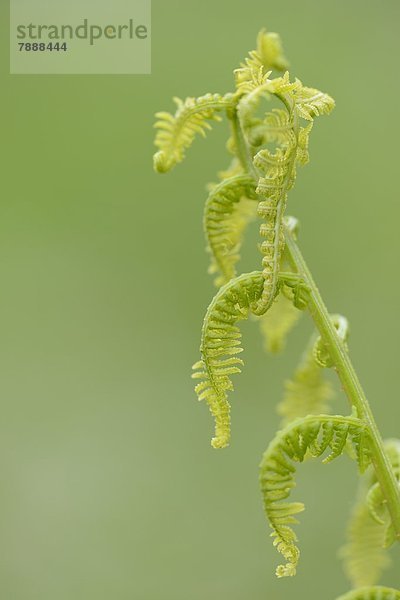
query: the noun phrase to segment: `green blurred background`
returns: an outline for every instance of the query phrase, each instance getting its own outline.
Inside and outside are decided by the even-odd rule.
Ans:
[[[201,221],[206,184],[225,163],[225,123],[191,149],[186,162],[167,177],[152,173],[153,113],[172,108],[171,97],[232,89],[232,70],[254,45],[256,33],[263,26],[281,33],[293,72],[306,83],[330,92],[338,102],[333,116],[319,120],[312,135],[311,164],[300,172],[288,209],[302,220],[301,245],[331,310],[347,314],[352,326],[351,353],[385,437],[400,435],[398,390],[400,321],[398,164],[400,127],[396,111],[400,89],[398,72],[400,4],[395,0],[211,1],[153,0],[153,74],[149,76],[8,76],[8,6],[2,1],[2,197],[0,217],[0,373],[1,410],[0,443],[1,597],[7,600],[241,600],[333,598],[348,587],[337,557],[357,480],[354,466],[344,459],[324,468],[318,461],[300,469],[297,495],[308,505],[299,530],[303,558],[297,579],[275,580],[276,552],[272,549],[262,511],[257,479],[259,458],[279,423],[274,408],[281,395],[282,381],[292,370],[311,328],[307,318],[299,325],[283,358],[266,357],[255,324],[244,324],[246,366],[233,397],[233,437],[230,449],[218,452],[209,447],[212,425],[206,406],[196,402],[189,373],[198,353],[201,319],[214,291],[207,270]],[[384,582],[400,587],[399,550]],[[243,270],[259,264],[258,254],[247,251]],[[335,410],[348,410],[339,392]]]

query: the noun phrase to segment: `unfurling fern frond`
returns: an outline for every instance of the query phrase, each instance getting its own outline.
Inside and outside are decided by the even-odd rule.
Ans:
[[[374,586],[372,587],[365,587],[352,591],[337,598],[337,600],[400,600],[400,591],[390,588],[378,586]]]
[[[251,78],[252,72],[261,70],[270,71],[270,70],[285,71],[288,67],[288,62],[284,55],[283,50],[282,43],[279,35],[262,29],[257,36],[257,49],[250,52],[249,55],[241,65],[241,67],[234,72],[238,83],[246,81],[247,78]]]
[[[378,582],[383,570],[392,564],[387,551],[387,531],[391,521],[380,491],[379,485],[376,481],[375,471],[371,471],[366,479],[361,482],[357,500],[347,527],[347,543],[340,551],[340,555],[343,559],[346,573],[353,587],[372,586]],[[389,439],[384,442],[385,450],[397,479],[400,479],[400,441],[395,439]]]
[[[260,234],[264,239],[260,248],[264,256],[262,263],[263,267],[264,287],[263,294],[257,306],[253,309],[255,314],[262,315],[270,308],[274,299],[278,282],[282,252],[284,247],[283,220],[287,198],[287,192],[293,185],[295,174],[296,147],[295,142],[283,148],[278,147],[273,155],[267,148],[258,152],[254,159],[254,165],[263,172],[264,176],[260,178],[256,191],[262,198],[258,206],[258,214],[264,221],[260,228]]]
[[[316,116],[331,114],[330,113],[335,106],[334,100],[327,94],[313,88],[306,87],[298,80],[296,81],[300,84],[295,92],[295,99],[297,111],[301,117],[311,122]]]
[[[312,342],[302,359],[291,380],[286,381],[284,398],[277,408],[279,414],[283,419],[282,424],[285,425],[295,419],[303,417],[307,415],[315,415],[329,412],[329,402],[334,395],[332,386],[329,380],[326,379],[323,368],[318,365],[314,357],[314,335]]]
[[[368,446],[368,434],[365,424],[360,420],[354,417],[320,415],[309,416],[294,422],[278,433],[265,452],[260,467],[260,481],[265,512],[268,520],[273,531],[271,535],[274,539],[274,545],[287,561],[286,565],[280,565],[276,571],[278,577],[295,575],[300,552],[296,544],[298,538],[290,525],[297,523],[294,515],[304,510],[304,504],[295,502],[284,502],[290,495],[292,489],[295,485],[294,475],[296,470],[293,463],[302,462],[306,456],[319,457],[329,450],[329,454],[323,459],[324,464],[343,454],[346,443],[351,441],[361,473],[365,470],[370,461]]]
[[[198,98],[189,97],[184,101],[178,98],[173,98],[178,107],[174,115],[166,112],[160,112],[156,114],[158,120],[154,126],[158,130],[154,144],[160,149],[154,156],[154,167],[157,172],[164,173],[170,170],[178,163],[184,159],[185,151],[192,143],[196,134],[204,136],[207,130],[211,129],[210,121],[220,121],[219,112],[229,109],[233,106],[233,98],[232,94],[221,95],[217,94],[207,94]]]
[[[269,311],[260,318],[260,326],[264,339],[265,350],[276,355],[284,350],[287,337],[290,332],[296,324],[302,313],[294,306],[293,302],[286,297],[283,293],[280,293],[271,307]]]
[[[264,291],[259,303],[253,310],[255,314],[262,315],[268,311],[275,295],[278,282],[278,273],[284,242],[283,228],[282,224],[285,211],[288,193],[293,186],[296,178],[296,164],[305,165],[309,161],[308,146],[312,123],[306,127],[300,127],[299,117],[308,118],[312,120],[312,116],[329,112],[334,107],[327,101],[330,97],[323,93],[311,95],[310,88],[304,88],[298,79],[291,83],[288,71],[281,77],[271,80],[268,73],[257,72],[253,70],[250,77],[238,83],[238,95],[241,95],[238,105],[238,113],[243,128],[248,136],[254,125],[257,130],[261,127],[251,117],[261,98],[273,94],[282,100],[286,110],[273,111],[265,120],[266,130],[263,138],[268,141],[268,131],[270,131],[270,141],[274,141],[277,145],[275,152],[265,149],[259,150],[254,159],[254,167],[263,174],[259,181],[256,191],[263,199],[259,205],[259,216],[265,219],[260,232],[265,239],[261,246],[263,255]]]
[[[218,273],[215,284],[220,286],[230,281],[236,274],[235,266],[240,257],[238,253],[240,248],[243,231],[255,211],[256,206],[253,201],[254,211],[245,199],[256,200],[254,181],[251,176],[242,174],[230,178],[222,182],[211,190],[205,206],[204,219],[204,227],[208,249],[212,258],[209,273]]]
[[[228,390],[234,390],[230,376],[240,372],[240,367],[244,362],[235,356],[241,352],[241,333],[236,324],[239,320],[247,318],[251,307],[260,297],[263,287],[263,278],[261,272],[252,272],[232,280],[217,293],[207,311],[203,325],[200,350],[202,359],[193,366],[194,372],[191,377],[202,380],[196,386],[195,390],[200,401],[205,399],[215,420],[215,435],[211,443],[214,448],[222,448],[228,446],[230,435],[230,407],[227,397]]]

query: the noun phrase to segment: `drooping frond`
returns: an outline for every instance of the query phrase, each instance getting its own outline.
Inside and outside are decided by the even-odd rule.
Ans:
[[[372,586],[379,581],[382,571],[390,565],[391,561],[387,551],[387,533],[390,522],[390,517],[382,496],[379,485],[376,481],[375,471],[371,470],[361,483],[356,504],[352,512],[347,529],[347,543],[340,551],[340,555],[343,560],[346,573],[353,587]],[[386,452],[396,477],[400,478],[400,441],[395,439],[389,439],[384,442]]]
[[[372,587],[365,587],[352,591],[337,598],[337,600],[400,600],[400,591],[390,588],[378,586],[374,586]]]
[[[261,272],[252,272],[232,280],[218,291],[208,309],[203,323],[202,336],[200,348],[201,360],[194,365],[193,378],[202,380],[196,386],[195,390],[200,401],[205,399],[215,420],[215,435],[211,443],[214,448],[222,448],[228,445],[230,436],[230,407],[227,397],[227,392],[234,389],[229,376],[240,372],[240,366],[244,363],[236,355],[242,352],[240,331],[236,324],[240,320],[247,319],[251,305],[258,300],[262,292],[263,278]]]
[[[305,417],[294,422],[278,433],[265,452],[260,467],[260,481],[265,512],[270,525],[273,531],[271,535],[274,539],[274,544],[287,562],[277,568],[276,573],[278,577],[295,575],[300,552],[296,544],[297,537],[291,526],[297,522],[294,515],[304,510],[304,504],[296,502],[283,502],[288,498],[295,483],[294,476],[296,469],[293,463],[302,462],[306,456],[319,457],[328,451],[323,463],[329,462],[342,454],[348,441],[352,444],[360,470],[364,472],[370,461],[368,446],[368,434],[365,424],[360,420],[354,417],[319,415]]]
[[[166,112],[160,112],[156,114],[158,120],[154,126],[158,130],[154,144],[160,149],[154,156],[154,167],[157,172],[164,173],[170,170],[178,163],[184,159],[186,149],[190,147],[196,134],[205,135],[207,130],[211,129],[210,121],[220,121],[221,118],[218,113],[232,107],[233,98],[232,94],[221,95],[217,94],[207,94],[198,98],[189,97],[184,101],[178,98],[173,98],[178,107],[174,115]]]
[[[209,272],[219,274],[214,283],[219,287],[230,281],[236,274],[235,266],[240,257],[239,253],[243,232],[251,217],[255,215],[256,205],[254,201],[257,197],[255,193],[254,179],[250,176],[241,174],[230,178],[222,182],[211,190],[205,206],[204,219],[204,228],[207,241],[207,248],[211,255],[211,264]],[[246,201],[248,199],[253,199],[251,203]]]
[[[384,547],[385,541],[385,527],[372,518],[368,507],[365,501],[365,495],[363,495],[353,509],[347,529],[348,543],[340,550],[340,557],[343,559],[345,572],[353,587],[368,586],[373,585],[378,582],[383,570],[390,566],[391,561],[387,552]]]
[[[285,382],[285,391],[283,399],[277,408],[278,413],[282,418],[282,424],[285,425],[297,418],[303,417],[307,415],[316,415],[329,412],[329,402],[334,396],[333,389],[330,381],[326,379],[324,371],[315,361],[313,349],[314,347],[314,335],[311,344],[303,356],[299,366],[296,370],[292,379]]]
[[[302,313],[294,305],[283,293],[280,293],[271,307],[269,311],[260,318],[260,326],[264,339],[264,344],[266,351],[277,354],[283,351],[285,346],[287,337],[290,332],[298,321]]]
[[[242,82],[252,75],[252,71],[257,71],[261,70],[270,71],[270,70],[285,71],[288,67],[288,62],[284,55],[282,44],[280,37],[277,33],[268,32],[262,28],[257,37],[257,49],[250,52],[249,55],[241,65],[240,68],[235,71],[235,75],[237,82]]]

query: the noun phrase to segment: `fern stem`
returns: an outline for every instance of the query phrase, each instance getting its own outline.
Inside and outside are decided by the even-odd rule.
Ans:
[[[310,290],[309,311],[322,337],[328,348],[344,390],[349,400],[350,404],[356,408],[360,419],[364,420],[369,429],[371,441],[371,455],[377,479],[381,487],[382,492],[386,500],[398,541],[400,541],[400,491],[395,475],[385,451],[382,438],[369,404],[344,344],[339,336],[308,267],[296,242],[294,235],[289,229],[285,228],[286,247],[291,265],[302,278]]]
[[[254,179],[256,181],[259,179],[254,166],[248,143],[246,141],[242,127],[238,116],[237,107],[235,107],[230,114],[228,113],[231,123],[233,137],[237,151],[237,155],[244,171],[249,173]]]

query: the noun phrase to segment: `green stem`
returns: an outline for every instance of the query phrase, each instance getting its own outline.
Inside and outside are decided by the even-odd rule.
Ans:
[[[400,489],[394,473],[385,451],[382,438],[376,423],[369,404],[343,342],[339,336],[308,267],[303,257],[292,232],[286,227],[285,232],[286,246],[289,258],[293,268],[301,277],[309,288],[309,311],[328,349],[345,392],[352,406],[356,407],[359,416],[368,426],[371,440],[370,447],[374,469],[388,508],[396,534],[398,540],[400,540]]]
[[[238,157],[242,166],[243,170],[253,176],[254,180],[258,182],[258,176],[255,169],[250,151],[249,146],[245,138],[236,107],[234,108],[230,117],[232,129],[232,134],[234,139]]]

